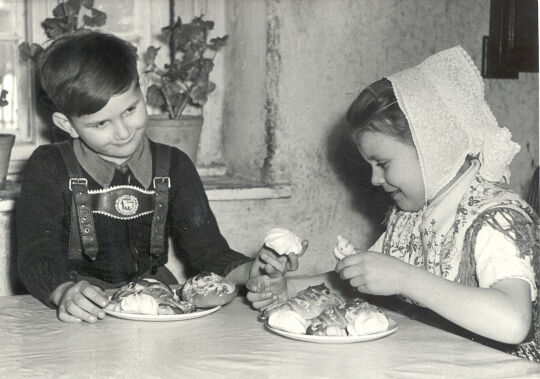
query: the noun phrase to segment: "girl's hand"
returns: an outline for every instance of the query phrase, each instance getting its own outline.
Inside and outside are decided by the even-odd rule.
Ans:
[[[396,258],[376,252],[362,251],[346,257],[342,260],[337,262],[335,270],[343,280],[349,280],[350,285],[363,293],[377,295],[387,295],[401,294],[403,289],[403,282],[406,277],[409,265]]]
[[[53,296],[53,301],[58,305],[58,317],[61,321],[68,322],[79,322],[84,321],[92,323],[105,317],[105,312],[101,309],[108,304],[108,299],[105,293],[102,289],[83,280],[76,283],[66,283],[58,287]]]
[[[285,256],[278,256],[272,251],[263,246],[254,261],[250,271],[250,277],[245,284],[248,291],[247,298],[255,309],[261,309],[277,301],[287,301],[287,284],[284,274],[289,271],[294,271],[298,269],[298,257],[304,254],[308,246],[308,240],[302,241],[302,251],[298,256],[295,254],[289,254]]]

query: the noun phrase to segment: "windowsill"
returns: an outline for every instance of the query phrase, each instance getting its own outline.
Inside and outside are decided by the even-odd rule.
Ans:
[[[219,171],[210,171],[202,169],[200,173],[207,196],[210,202],[215,201],[229,201],[256,200],[286,198],[291,197],[291,185],[288,183],[272,184],[271,185],[254,182],[239,178],[223,175],[203,175],[201,174],[222,173]],[[20,195],[20,183],[15,183],[8,180],[5,189],[0,190],[0,212],[8,212],[13,210],[16,198]]]

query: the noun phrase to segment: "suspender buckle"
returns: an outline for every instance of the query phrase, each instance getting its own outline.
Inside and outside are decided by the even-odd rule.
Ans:
[[[168,188],[171,188],[170,177],[154,177],[153,180],[153,186],[155,190],[156,188],[156,181],[159,180],[159,181],[167,183]]]
[[[87,186],[88,180],[85,178],[70,178],[69,181],[69,190],[72,191],[72,185],[82,185]]]

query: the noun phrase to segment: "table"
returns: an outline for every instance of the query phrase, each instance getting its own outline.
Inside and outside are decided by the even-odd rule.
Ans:
[[[257,313],[240,297],[217,312],[199,319],[170,322],[147,322],[123,320],[109,316],[95,324],[66,324],[57,320],[55,311],[47,308],[29,295],[0,297],[0,378],[211,378],[218,377],[255,378],[414,377],[461,378],[465,377],[506,378],[540,377],[540,365],[517,358],[391,312],[390,317],[397,321],[399,328],[394,334],[375,341],[340,345],[315,344],[288,339],[270,332],[257,319]]]

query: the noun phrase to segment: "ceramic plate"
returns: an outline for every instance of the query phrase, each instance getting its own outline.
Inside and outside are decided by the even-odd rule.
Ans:
[[[198,310],[194,312],[185,314],[163,315],[156,315],[134,314],[114,311],[104,308],[104,311],[109,315],[119,318],[138,321],[179,321],[193,319],[203,317],[213,313],[219,310],[223,306],[218,306],[208,309]]]
[[[292,333],[273,328],[266,323],[266,327],[273,332],[282,336],[293,339],[308,342],[330,344],[341,344],[350,343],[365,342],[378,339],[394,333],[398,329],[397,322],[391,319],[388,319],[389,323],[388,329],[385,331],[377,333],[359,336],[318,336]]]

